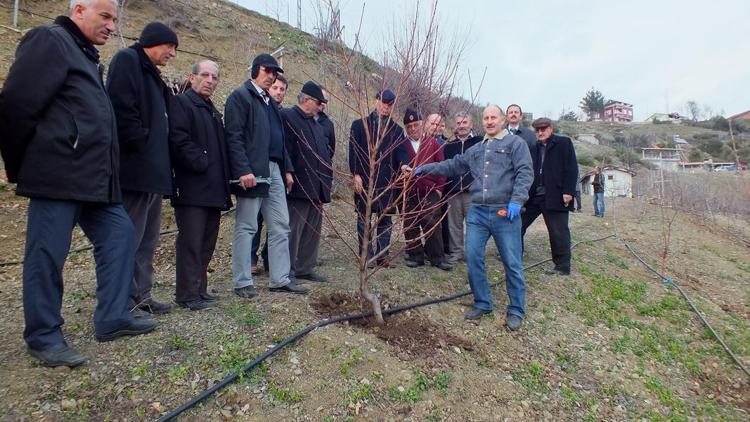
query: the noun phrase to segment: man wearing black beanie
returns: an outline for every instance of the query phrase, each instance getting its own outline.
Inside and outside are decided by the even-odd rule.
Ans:
[[[178,39],[176,33],[162,22],[151,22],[144,27],[138,42],[131,46],[120,50],[112,57],[107,78],[107,88],[116,116],[121,155],[120,170],[123,203],[135,227],[135,244],[136,250],[133,282],[130,294],[130,309],[158,314],[170,312],[172,305],[155,301],[151,296],[153,281],[153,257],[159,238],[162,197],[172,195],[172,179],[168,143],[168,104],[172,94],[163,80],[157,66],[165,66],[176,54]]]

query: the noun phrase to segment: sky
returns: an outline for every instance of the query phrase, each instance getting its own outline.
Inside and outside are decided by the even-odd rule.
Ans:
[[[593,87],[601,91],[605,98],[633,104],[635,121],[642,121],[653,113],[676,112],[687,116],[686,102],[693,100],[707,113],[730,116],[750,109],[750,38],[747,28],[750,11],[750,0],[715,0],[710,2],[691,0],[625,0],[620,2],[584,0],[555,1],[551,0],[508,1],[502,0],[438,0],[437,10],[440,27],[447,37],[466,42],[456,94],[469,99],[472,95],[468,81],[470,76],[474,90],[485,69],[487,74],[477,95],[477,105],[496,103],[503,106],[516,102],[536,117],[546,116],[556,118],[565,110],[580,113],[579,103],[587,91]],[[364,52],[374,58],[381,57],[394,28],[403,28],[406,19],[413,19],[418,6],[423,16],[431,7],[431,1],[365,1],[339,0],[344,36],[350,46],[363,16],[359,37]],[[253,10],[297,26],[296,0],[231,0]],[[304,30],[311,32],[316,22],[318,0],[302,0]]]

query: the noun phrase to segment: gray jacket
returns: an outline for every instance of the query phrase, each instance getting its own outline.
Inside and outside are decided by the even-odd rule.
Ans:
[[[434,175],[449,176],[459,175],[470,171],[475,180],[469,188],[472,205],[479,205],[504,208],[511,202],[522,205],[528,200],[528,191],[534,179],[532,162],[528,147],[525,140],[518,136],[509,134],[505,130],[503,139],[483,140],[470,148],[463,153],[443,162],[427,164],[421,167],[423,173]]]

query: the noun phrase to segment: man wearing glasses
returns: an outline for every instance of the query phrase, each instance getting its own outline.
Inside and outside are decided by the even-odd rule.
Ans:
[[[538,118],[532,124],[538,140],[530,149],[534,170],[534,181],[529,191],[529,198],[526,204],[526,212],[522,214],[522,235],[541,213],[548,230],[554,267],[544,272],[549,275],[569,275],[571,267],[571,243],[568,223],[569,217],[568,213],[574,210],[573,201],[577,186],[578,166],[575,151],[570,138],[554,135],[554,126],[549,118]]]
[[[225,135],[229,150],[231,176],[239,182],[231,188],[237,200],[232,266],[235,295],[251,300],[258,295],[253,283],[251,255],[252,240],[257,234],[258,211],[260,210],[267,225],[270,272],[269,291],[302,294],[309,292],[306,288],[298,286],[290,277],[289,242],[290,227],[285,192],[293,187],[292,166],[284,144],[284,131],[279,110],[268,94],[268,90],[276,79],[277,74],[284,71],[270,54],[260,54],[253,60],[250,70],[250,79],[233,91],[227,99],[225,107]]]

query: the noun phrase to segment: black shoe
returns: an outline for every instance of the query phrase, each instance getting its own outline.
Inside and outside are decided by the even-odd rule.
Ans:
[[[437,263],[438,264],[432,263],[431,265],[440,269],[444,271],[450,271],[453,269],[453,265],[452,265],[446,261],[441,261]]]
[[[424,266],[425,264],[423,260],[417,261],[419,260],[405,259],[405,263],[407,267],[412,268],[421,267],[419,266]]]
[[[258,292],[253,285],[249,285],[241,288],[235,288],[234,291],[235,294],[243,298],[250,299],[252,299],[258,296],[259,294]]]
[[[170,312],[172,308],[172,304],[162,303],[157,301],[152,298],[149,298],[142,302],[138,307],[140,309],[146,312],[153,314],[166,314]]]
[[[177,303],[182,307],[190,309],[191,311],[195,311],[207,309],[214,307],[214,302],[203,299],[197,299],[192,301],[182,302]]]
[[[220,296],[205,292],[200,294],[200,298],[205,301],[211,302],[215,302],[219,300]]]
[[[324,282],[328,282],[328,279],[326,277],[316,273],[312,272],[313,273],[300,275],[295,275],[296,278],[310,281],[323,283]]]
[[[84,364],[88,359],[64,343],[62,343],[51,347],[45,350],[37,350],[29,348],[28,351],[31,355],[40,360],[48,367],[67,366],[71,368]]]
[[[157,324],[156,320],[140,318],[141,319],[135,319],[130,323],[123,327],[108,333],[99,333],[95,334],[96,340],[100,342],[104,342],[111,341],[124,336],[134,336],[144,334],[153,331]]]
[[[151,319],[151,314],[138,308],[136,308],[129,312],[135,319]]]
[[[465,319],[470,320],[477,320],[481,319],[483,315],[487,314],[491,314],[493,312],[490,310],[485,310],[474,308],[473,309],[465,313]]]
[[[290,293],[297,294],[308,294],[309,290],[306,288],[299,286],[296,282],[292,280],[287,284],[283,286],[279,287],[269,288],[270,292]]]
[[[547,275],[557,275],[566,276],[570,274],[570,270],[568,269],[558,268],[556,267],[545,271],[546,276]]]
[[[522,324],[522,320],[519,316],[515,315],[508,315],[506,319],[506,326],[512,331],[516,331],[520,328]]]

